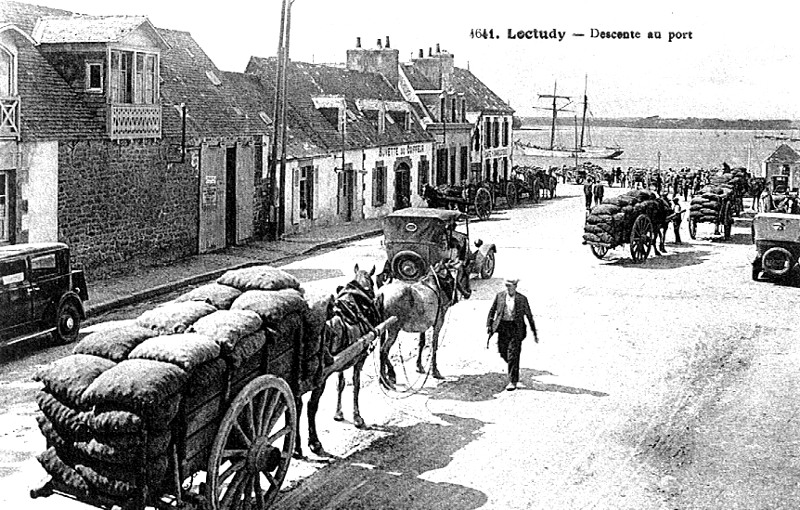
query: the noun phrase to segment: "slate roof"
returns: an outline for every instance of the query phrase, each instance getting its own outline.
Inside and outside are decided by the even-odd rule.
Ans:
[[[163,29],[156,29],[171,47],[162,53],[161,66],[162,130],[163,136],[179,136],[181,132],[181,116],[179,110],[173,106],[184,102],[187,107],[187,137],[236,137],[269,133],[269,128],[260,118],[251,101],[245,100],[246,92],[236,88],[245,83],[228,73],[221,72],[188,32]],[[213,82],[216,77],[220,85]],[[254,89],[248,84],[250,93]]]
[[[769,163],[781,163],[783,164],[800,162],[800,154],[787,144],[781,144],[765,161]]]
[[[83,103],[78,95],[63,79],[33,45],[21,44],[19,48],[18,61],[18,93],[20,97],[21,141],[95,139],[103,137],[105,132],[105,119],[97,118],[92,110]],[[69,12],[3,0],[0,4],[0,23],[12,23],[30,35],[39,16],[56,14],[61,15]]]
[[[452,83],[455,90],[460,93],[464,92],[468,111],[479,111],[483,113],[513,114],[514,110],[504,101],[470,71],[462,68],[455,67],[453,71]]]
[[[416,91],[425,90],[436,90],[440,89],[439,84],[434,83],[431,81],[418,70],[414,64],[406,63],[407,64],[402,64],[403,70],[411,85]]]
[[[381,74],[354,71],[332,66],[295,62],[291,62],[287,72],[288,95],[287,100],[287,152],[292,157],[307,157],[341,150],[343,141],[347,150],[429,141],[433,139],[411,115],[411,129],[407,131],[387,121],[383,135],[378,133],[377,121],[357,107],[356,100],[373,99],[404,102],[399,90],[389,84]],[[312,97],[327,96],[345,96],[348,114],[345,140],[337,127],[326,119],[322,112],[314,107]],[[265,89],[269,107],[268,114],[272,112],[274,97],[277,59],[252,57],[245,72],[258,76]]]
[[[38,20],[33,31],[34,39],[43,44],[48,43],[54,44],[65,43],[98,43],[119,42],[144,25],[150,30],[154,30],[148,19],[144,16],[93,16],[81,15],[65,16],[44,16]]]

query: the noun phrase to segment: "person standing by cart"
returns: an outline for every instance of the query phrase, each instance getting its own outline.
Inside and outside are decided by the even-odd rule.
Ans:
[[[675,239],[675,244],[682,244],[680,233],[680,228],[682,220],[682,215],[685,211],[680,204],[679,197],[675,196],[673,199],[672,213],[672,217]]]
[[[590,210],[592,206],[593,192],[593,181],[591,177],[587,177],[586,182],[584,185],[585,205],[586,211]]]
[[[498,336],[497,344],[499,354],[508,365],[508,384],[505,389],[509,391],[515,390],[519,381],[519,367],[522,343],[527,334],[527,330],[524,319],[527,317],[535,342],[539,343],[536,327],[527,298],[516,290],[519,279],[506,279],[505,284],[507,290],[497,293],[488,314],[487,321],[487,332],[490,338],[496,332]]]

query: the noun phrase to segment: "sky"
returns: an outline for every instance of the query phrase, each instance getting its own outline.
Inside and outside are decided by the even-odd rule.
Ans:
[[[746,2],[679,0],[652,2],[621,0],[564,0],[547,2],[499,0],[465,1],[410,0],[391,2],[378,0],[294,0],[292,4],[290,56],[293,61],[341,64],[359,36],[365,48],[375,48],[378,39],[389,38],[404,62],[423,49],[439,47],[453,54],[458,67],[468,68],[521,115],[548,115],[537,107],[550,106],[539,94],[552,94],[556,84],[558,93],[579,100],[587,86],[591,113],[596,117],[705,117],[729,119],[800,119],[800,71],[800,39],[797,28],[800,17],[800,3],[772,1]],[[243,71],[251,56],[268,57],[277,53],[281,0],[228,0],[216,2],[149,0],[118,2],[91,0],[36,0],[29,2],[86,14],[145,14],[156,27],[189,31],[216,65],[224,71]],[[563,40],[513,37],[521,30],[533,36],[533,29],[549,34],[554,30],[565,33]],[[640,32],[640,39],[615,39],[591,37],[598,32]],[[473,36],[492,30],[493,39]],[[661,39],[648,39],[648,32],[660,32]],[[683,36],[669,41],[670,31]]]

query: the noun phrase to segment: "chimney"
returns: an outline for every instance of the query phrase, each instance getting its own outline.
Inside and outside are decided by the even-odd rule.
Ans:
[[[437,54],[441,53],[440,48],[440,44],[438,43],[436,43],[436,52]]]
[[[423,49],[419,49],[419,58],[424,58],[424,51]]]
[[[386,36],[385,47],[386,49],[390,49],[390,39],[388,35]]]
[[[433,48],[429,47],[429,51],[428,56],[431,57],[433,56],[432,49]]]
[[[377,40],[377,45],[378,49],[382,49],[382,40],[380,39]]]
[[[361,39],[362,38],[358,37],[356,39],[356,48],[361,48]]]

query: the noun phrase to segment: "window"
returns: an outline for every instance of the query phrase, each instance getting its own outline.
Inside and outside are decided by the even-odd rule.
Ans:
[[[503,179],[504,181],[508,181],[508,160],[505,156],[502,159],[502,169]]]
[[[466,117],[466,100],[462,98],[461,103],[461,122],[463,123],[467,122]]]
[[[789,165],[783,165],[781,169],[781,175],[788,176],[791,174],[790,167]]]
[[[448,152],[446,148],[441,149],[437,149],[436,154],[436,178],[435,182],[437,186],[447,183],[447,162]]]
[[[454,96],[451,100],[451,122],[456,123],[458,119],[457,118],[457,110],[456,105],[457,107],[456,99]]]
[[[478,126],[474,129],[473,134],[473,145],[474,151],[479,151],[480,149],[481,137],[480,126]]]
[[[299,192],[300,198],[300,217],[304,219],[313,219],[313,192],[314,170],[314,166],[303,166],[300,170]]]
[[[429,175],[430,167],[429,162],[425,156],[421,156],[420,161],[418,165],[418,194],[422,195],[424,191],[424,187],[429,183]]]
[[[498,147],[500,142],[500,124],[498,120],[493,121],[493,147]]]
[[[492,171],[491,178],[492,182],[497,182],[498,178],[498,161],[496,158],[492,160]]]
[[[373,207],[378,207],[384,205],[386,202],[386,168],[383,161],[378,161],[374,170],[373,171]]]
[[[6,242],[10,241],[10,215],[9,206],[10,202],[9,195],[9,174],[5,172],[0,172],[0,242]]]
[[[484,180],[490,180],[491,170],[491,161],[487,159],[486,161],[485,159],[485,171]]]
[[[86,62],[86,91],[101,92],[103,88],[103,65],[99,62]]]
[[[13,54],[0,45],[0,96],[11,96],[15,95],[14,60]]]
[[[484,137],[484,147],[489,149],[492,145],[491,146],[492,123],[490,118],[486,118],[485,122]]]
[[[449,167],[450,183],[454,185],[456,181],[457,161],[456,163],[457,153],[454,149],[449,155],[450,162]]]
[[[463,145],[460,149],[460,181],[466,181],[468,178],[468,167],[469,151],[469,147]]]
[[[46,277],[55,275],[58,273],[56,261],[56,254],[54,253],[44,255],[31,258],[31,275],[33,280],[39,280]]]
[[[509,144],[509,125],[508,120],[506,117],[503,121],[502,138],[502,146],[507,147]]]
[[[25,281],[25,259],[21,260],[14,260],[0,264],[0,283],[4,286],[16,284]]]
[[[441,96],[440,99],[440,122],[446,122],[446,100],[445,96]]]
[[[111,51],[110,68],[110,76],[111,100],[115,103],[151,104],[156,103],[157,94],[157,55],[139,52],[125,51]]]

